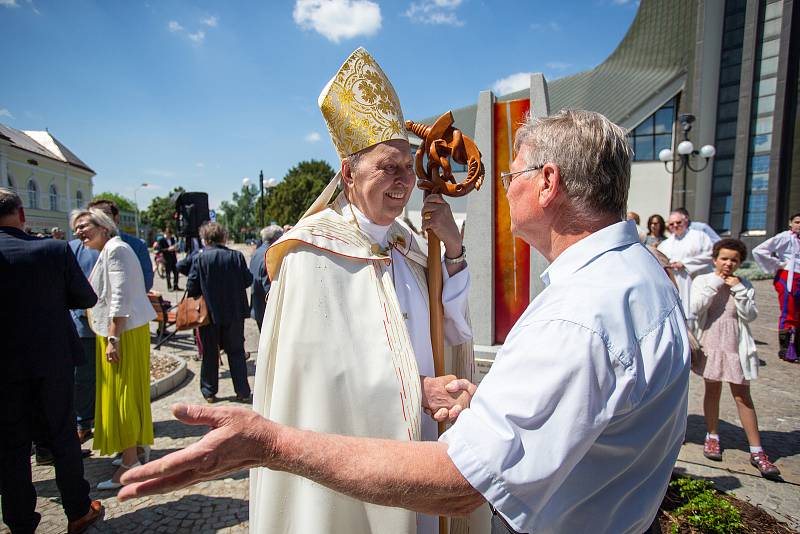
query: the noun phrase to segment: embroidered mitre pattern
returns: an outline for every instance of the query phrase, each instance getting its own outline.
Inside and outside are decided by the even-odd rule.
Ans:
[[[341,159],[376,144],[394,139],[408,140],[404,124],[404,120],[398,97],[391,83],[373,57],[364,48],[358,48],[348,58],[325,88],[319,98],[319,105],[335,147]]]

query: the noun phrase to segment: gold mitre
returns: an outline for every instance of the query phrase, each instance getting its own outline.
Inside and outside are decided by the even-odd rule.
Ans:
[[[359,47],[347,59],[336,74],[328,83],[319,96],[318,103],[340,159],[382,142],[397,139],[408,140],[403,115],[397,95],[390,81],[373,57],[363,48]]]

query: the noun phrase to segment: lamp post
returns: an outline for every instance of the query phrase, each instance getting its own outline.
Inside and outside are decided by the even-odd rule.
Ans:
[[[139,210],[137,197],[137,193],[139,189],[150,187],[148,183],[144,182],[138,187],[134,189],[135,214],[136,237],[140,239],[139,214]]]
[[[692,128],[692,124],[697,119],[694,115],[689,113],[679,114],[678,119],[681,125],[683,136],[683,140],[678,144],[677,148],[678,158],[675,158],[672,150],[668,148],[660,151],[658,155],[659,160],[663,162],[666,171],[674,175],[678,172],[682,172],[682,204],[685,208],[686,201],[687,170],[691,170],[694,172],[699,172],[705,169],[708,165],[710,159],[714,157],[716,150],[713,145],[704,145],[699,150],[696,150],[688,135]],[[692,165],[692,159],[698,155],[704,159],[702,166],[696,167]],[[672,169],[668,166],[672,162]]]
[[[265,224],[264,219],[265,215],[264,198],[264,189],[266,188],[268,192],[268,196],[272,194],[272,190],[277,184],[277,180],[273,178],[263,179],[263,170],[260,175],[261,191],[261,201],[260,224],[260,228],[264,228]]]

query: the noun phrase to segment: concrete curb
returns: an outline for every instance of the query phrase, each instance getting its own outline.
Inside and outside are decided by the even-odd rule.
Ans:
[[[177,388],[185,380],[187,373],[187,362],[181,358],[167,354],[160,355],[169,358],[178,362],[178,367],[167,375],[150,384],[150,396],[151,402],[162,396],[163,396]]]

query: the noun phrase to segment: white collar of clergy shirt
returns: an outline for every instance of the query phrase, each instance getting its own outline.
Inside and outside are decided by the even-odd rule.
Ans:
[[[354,205],[350,204],[360,229],[369,235],[371,239],[382,247],[387,247],[389,230],[391,225],[379,225],[373,222]]]
[[[560,254],[542,274],[541,278],[546,286],[566,278],[579,270],[607,251],[640,242],[636,226],[634,221],[630,220],[613,224],[591,234],[570,246]]]

